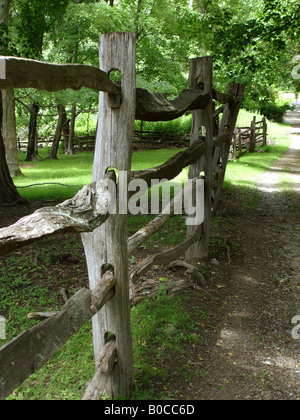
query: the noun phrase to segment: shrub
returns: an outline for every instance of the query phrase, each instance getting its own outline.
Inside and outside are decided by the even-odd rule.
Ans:
[[[260,105],[260,112],[269,120],[278,123],[282,123],[285,113],[289,110],[294,110],[292,109],[294,108],[287,104],[283,105],[278,105],[271,103],[267,103],[267,102]]]

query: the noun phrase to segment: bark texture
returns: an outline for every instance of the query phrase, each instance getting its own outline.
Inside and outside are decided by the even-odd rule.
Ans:
[[[28,136],[28,144],[26,160],[28,162],[32,161],[36,161],[38,157],[37,154],[37,120],[38,116],[39,106],[36,102],[31,104],[30,113],[29,133]]]
[[[13,177],[22,175],[19,164],[18,155],[18,143],[16,129],[15,102],[13,89],[2,90],[3,108],[3,135],[6,151],[6,157],[11,176]]]
[[[2,120],[3,116],[2,105],[2,94],[0,91],[0,204],[7,204],[24,201],[19,194],[14,184],[11,176],[9,170],[6,159],[5,147],[2,132]]]

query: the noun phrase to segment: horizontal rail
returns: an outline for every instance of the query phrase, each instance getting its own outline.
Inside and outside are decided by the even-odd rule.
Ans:
[[[186,150],[178,153],[163,164],[154,168],[142,171],[135,171],[131,173],[131,179],[142,179],[146,181],[151,186],[151,179],[166,179],[170,180],[175,178],[176,176],[180,174],[183,169],[198,160],[204,153],[205,147],[205,142],[201,139],[196,142],[190,147]]]
[[[166,179],[171,180],[178,176],[184,168],[198,161],[203,155],[205,151],[205,143],[202,138],[201,138],[186,150],[178,153],[163,164],[154,168],[142,171],[134,171],[130,174],[132,179],[142,179],[146,181],[150,185],[152,179]],[[214,146],[220,146],[224,143],[229,142],[230,140],[229,136],[225,133],[214,139]]]
[[[12,251],[51,236],[55,234],[73,232],[91,232],[95,229],[103,224],[108,219],[109,215],[108,211],[110,203],[110,195],[106,188],[107,184],[106,179],[114,179],[115,176],[113,172],[109,172],[104,179],[85,187],[77,193],[75,197],[55,207],[48,207],[38,210],[34,213],[21,219],[15,224],[5,228],[0,229],[0,257]]]
[[[6,345],[0,349],[0,399],[2,400],[9,396],[13,390],[19,386],[32,374],[41,368],[61,347],[70,337],[74,334],[104,306],[114,295],[115,279],[111,271],[107,271],[103,276],[100,283],[92,292],[87,289],[82,289],[75,294],[71,299],[66,302],[61,312],[54,316],[38,324],[29,330],[23,333]]]
[[[51,92],[55,92],[69,88],[75,90],[79,90],[84,87],[113,94],[120,92],[120,86],[111,81],[106,73],[96,67],[77,64],[56,64],[21,58],[0,56],[0,66],[5,69],[6,79],[0,79],[0,89],[13,88],[33,88]]]
[[[187,186],[180,191],[162,211],[161,213],[145,226],[138,231],[128,239],[128,256],[129,258],[133,255],[134,251],[155,234],[161,230],[167,221],[175,215],[175,211],[180,208],[182,210],[184,202],[184,198],[193,194],[196,188],[196,184],[194,181],[201,178],[194,178]]]
[[[137,89],[136,106],[136,119],[143,121],[168,121],[176,119],[182,116],[188,111],[199,109],[205,109],[211,101],[211,98],[208,92],[196,90],[183,90],[175,100],[168,101],[164,94],[156,93],[150,93],[144,89]]]
[[[214,88],[213,87],[212,94],[213,99],[222,104],[233,103],[235,99],[234,96],[228,93],[222,93],[218,91]]]
[[[95,67],[77,64],[56,64],[39,61],[13,57],[0,56],[0,66],[5,69],[6,78],[0,80],[0,89],[13,88],[33,88],[53,92],[69,88],[75,90],[79,90],[84,87],[113,94],[120,93],[122,87],[110,80],[108,74]],[[176,119],[183,115],[188,111],[200,109],[205,109],[212,100],[208,92],[200,90],[183,90],[175,100],[169,101],[163,94],[157,93],[149,93],[146,89],[136,89],[136,119],[144,121],[168,121]],[[212,97],[222,103],[232,102],[235,99],[230,95],[221,93],[215,90]]]
[[[192,244],[201,239],[203,230],[203,225],[199,225],[193,232],[192,235],[180,244],[173,248],[167,251],[154,255],[149,256],[139,263],[136,267],[130,274],[130,279],[133,284],[137,283],[139,279],[145,275],[154,265],[166,265],[176,260],[188,250]]]
[[[116,341],[113,337],[108,343],[106,343],[102,350],[98,360],[96,363],[96,372],[83,397],[82,400],[102,400],[103,392],[116,364],[118,355],[117,356]]]

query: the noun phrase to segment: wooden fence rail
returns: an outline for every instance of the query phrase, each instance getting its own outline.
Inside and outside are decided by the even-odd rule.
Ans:
[[[29,87],[52,91],[67,88],[77,89],[86,86],[100,91],[99,102],[99,117],[93,171],[93,183],[85,187],[72,199],[55,207],[43,209],[21,220],[14,225],[0,230],[0,256],[48,236],[67,231],[81,232],[86,255],[91,290],[82,289],[66,304],[63,310],[19,336],[0,350],[0,398],[4,399],[33,372],[40,368],[81,325],[92,317],[95,361],[95,374],[83,399],[100,399],[104,391],[113,397],[128,397],[133,387],[133,349],[131,331],[129,290],[134,291],[133,283],[137,282],[155,265],[165,265],[185,254],[188,260],[199,259],[207,255],[212,211],[216,209],[224,180],[232,138],[244,94],[244,86],[230,82],[227,93],[218,92],[213,88],[212,57],[195,58],[191,63],[189,89],[183,90],[175,101],[168,101],[164,95],[150,93],[142,89],[136,89],[136,37],[128,33],[104,34],[100,39],[100,56],[101,70],[83,66],[61,66],[29,60],[3,57],[6,65],[6,79],[0,79],[0,89],[11,87]],[[191,165],[188,195],[195,196],[195,185],[200,176],[205,186],[204,211],[204,221],[187,229],[187,239],[173,249],[147,258],[136,266],[133,272],[128,273],[128,256],[132,255],[139,246],[161,229],[169,218],[174,216],[182,197],[182,192],[176,195],[169,205],[169,213],[163,211],[150,223],[131,237],[127,237],[128,205],[130,194],[128,187],[130,181],[144,181],[150,186],[153,179],[173,179],[186,167]],[[173,120],[189,110],[193,111],[193,124],[190,147],[156,168],[131,173],[132,148],[134,135],[134,120],[154,121]],[[122,73],[122,82],[120,87],[109,80],[109,73],[116,68]],[[117,192],[115,206],[116,212],[110,212],[113,192]],[[112,168],[127,174],[126,178],[117,176]],[[119,204],[125,200],[127,206],[125,212]],[[223,105],[215,111],[217,103]]]
[[[97,287],[92,291],[85,289],[81,289],[69,300],[58,314],[38,324],[34,327],[20,335],[8,344],[1,348],[0,355],[0,399],[2,400],[9,396],[13,390],[23,383],[29,376],[41,368],[48,360],[52,358],[66,341],[74,334],[104,306],[114,295],[115,278],[112,272],[106,272]]]
[[[134,131],[134,140],[133,149],[136,150],[152,148],[155,149],[168,147],[181,148],[188,147],[190,140],[190,135],[178,135],[166,132],[167,131],[155,132],[143,131],[141,140],[141,131]],[[74,151],[95,151],[96,135],[86,135],[82,136],[74,136]],[[54,139],[53,137],[49,137],[45,138],[37,138],[37,148],[41,149],[52,146]],[[18,150],[21,152],[26,153],[28,146],[28,140],[22,140],[18,139]],[[67,147],[63,145],[60,147]]]

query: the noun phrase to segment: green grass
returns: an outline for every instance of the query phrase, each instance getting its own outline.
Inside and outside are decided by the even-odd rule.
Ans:
[[[183,304],[180,296],[167,297],[164,292],[164,287],[162,287],[159,297],[156,299],[142,301],[137,307],[133,308],[132,313],[133,336],[136,377],[136,388],[135,399],[150,399],[157,398],[152,387],[153,381],[157,379],[164,383],[164,390],[172,389],[172,384],[170,385],[170,376],[167,369],[173,368],[175,370],[176,366],[166,365],[163,361],[166,354],[171,351],[173,355],[179,355],[183,353],[185,345],[194,343],[200,341],[200,332],[196,317],[186,311]],[[173,389],[173,395],[177,391]],[[165,396],[161,394],[161,399]]]
[[[287,152],[291,144],[291,141],[287,133],[287,126],[278,124],[269,124],[269,137],[273,144],[257,149],[254,153],[247,153],[238,159],[228,164],[224,184],[224,188],[231,190],[238,187],[245,198],[245,202],[251,207],[259,207],[259,187],[263,174],[267,171],[269,167],[273,166],[277,160]]]
[[[46,159],[49,150],[43,149],[40,153],[42,161],[29,163],[24,162],[25,154],[20,155],[24,177],[19,177],[15,179],[15,184],[20,187],[42,183],[58,183],[68,185],[69,187],[57,185],[45,185],[19,189],[20,194],[25,198],[29,200],[62,200],[73,197],[79,189],[91,182],[93,161],[93,153],[79,153],[74,156],[59,154],[59,160],[54,161]],[[288,148],[290,143],[287,134],[287,126],[268,122],[268,132],[270,140],[277,142],[274,146],[265,148],[263,154],[247,154],[236,161],[229,164],[225,184],[225,188],[229,188],[235,185],[239,187],[252,188],[257,184],[262,173],[278,159]],[[133,153],[132,164],[132,170],[142,170],[157,166],[163,163],[179,151],[178,150],[166,149],[161,150],[143,151]],[[238,125],[240,126],[249,125],[254,115],[241,109],[239,116]],[[188,170],[186,168],[174,181],[181,184],[187,177]],[[259,120],[261,115],[256,115]]]
[[[132,324],[134,347],[134,357],[136,382],[133,399],[143,399],[164,398],[166,394],[163,389],[161,396],[154,393],[153,384],[157,379],[162,380],[171,390],[170,381],[167,370],[170,366],[163,363],[164,356],[169,350],[174,355],[183,353],[185,344],[197,342],[200,338],[198,319],[184,309],[181,297],[177,296],[170,298],[166,296],[164,282],[168,279],[161,279],[159,296],[155,299],[144,301],[132,309]],[[78,400],[82,398],[87,384],[94,375],[94,362],[91,321],[81,328],[81,330],[70,338],[67,342],[51,360],[10,395],[9,400]],[[1,280],[0,287],[1,296],[5,296],[1,301],[1,313],[4,313],[7,320],[7,342],[20,333],[36,324],[36,322],[27,320],[27,312],[39,310],[58,310],[59,297],[51,292],[51,279],[48,279],[48,288],[43,281],[40,286],[34,270],[30,265],[28,258],[18,261],[18,257],[12,256],[7,259],[5,264],[0,269]],[[203,312],[199,312],[199,318],[207,320],[209,316]],[[35,280],[35,286],[29,290],[29,285]],[[20,271],[20,275],[16,277],[16,266]]]
[[[43,367],[24,382],[22,386],[15,390],[8,400],[81,400],[87,383],[91,380],[94,375],[94,357],[92,341],[92,332],[91,323],[87,323],[77,334],[73,335],[54,357]]]
[[[64,184],[71,187],[56,185],[44,185],[18,189],[23,198],[30,200],[61,200],[73,197],[83,186],[91,183],[92,178],[93,156],[93,152],[83,153],[79,153],[74,156],[60,154],[58,160],[49,160],[45,157],[49,154],[45,151],[41,151],[40,156],[43,160],[36,162],[26,163],[24,155],[20,155],[21,167],[24,177],[18,177],[14,179],[16,187],[22,187],[35,184],[40,184],[55,183]],[[133,153],[132,166],[132,170],[140,170],[147,169],[162,164],[179,151],[166,149],[164,150],[142,151]]]

